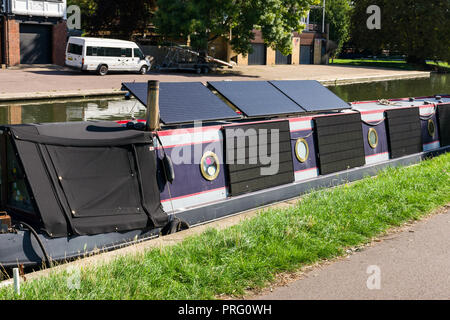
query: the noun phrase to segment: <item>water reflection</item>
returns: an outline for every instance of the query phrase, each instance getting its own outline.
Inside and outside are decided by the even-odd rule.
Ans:
[[[84,121],[87,120],[109,120],[130,119],[133,115],[137,118],[142,118],[145,114],[145,107],[135,100],[125,100],[116,98],[114,99],[81,101],[51,102],[35,104],[20,104],[0,105],[0,123],[5,124],[37,123],[52,122]]]
[[[423,96],[432,96],[436,94],[450,94],[450,74],[432,74],[430,78],[407,80],[390,81],[367,83],[330,87],[328,88],[344,100],[348,102],[369,100],[373,100],[393,98],[418,97]]]

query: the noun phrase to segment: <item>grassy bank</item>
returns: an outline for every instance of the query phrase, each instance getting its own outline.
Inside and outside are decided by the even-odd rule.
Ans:
[[[337,59],[331,60],[330,58],[330,64],[343,65],[359,66],[370,67],[389,68],[407,70],[417,70],[417,67],[409,64],[402,60],[381,60],[359,59]]]
[[[367,178],[353,184],[314,192],[304,197],[300,203],[292,208],[266,211],[251,220],[222,231],[210,230],[201,235],[189,238],[180,244],[159,250],[152,250],[138,256],[122,257],[106,265],[82,270],[79,290],[68,290],[68,274],[60,273],[23,284],[21,297],[15,296],[11,288],[0,289],[0,298],[7,299],[21,298],[26,299],[212,299],[222,294],[240,296],[248,289],[263,287],[271,281],[277,273],[297,270],[304,265],[342,255],[347,248],[368,242],[373,237],[381,234],[391,227],[400,225],[407,221],[417,219],[437,208],[450,202],[450,153],[410,167],[388,169],[375,178]]]
[[[436,66],[438,69],[450,71],[450,64],[443,62],[433,62],[431,61],[427,62],[428,67],[410,64],[403,60],[364,59],[330,59],[330,64],[341,65],[361,66],[368,67],[389,68],[394,69],[411,70],[415,70],[434,69]]]

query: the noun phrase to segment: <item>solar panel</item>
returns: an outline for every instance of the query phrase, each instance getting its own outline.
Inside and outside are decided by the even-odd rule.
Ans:
[[[347,109],[351,107],[348,104],[337,96],[332,92],[317,81],[311,80],[284,80],[280,81],[270,81],[270,83],[304,109],[310,112],[317,111]]]
[[[160,83],[159,101],[161,121],[165,124],[176,124],[197,121],[206,121],[241,118],[229,106],[214,94],[200,82],[179,82],[175,83]],[[121,88],[129,91],[137,99],[146,106],[147,102],[147,83],[123,83]]]
[[[265,116],[298,113],[306,112],[302,108],[287,97],[268,82],[266,81],[212,81],[214,82],[207,82],[224,97],[230,102],[244,113],[247,117]]]

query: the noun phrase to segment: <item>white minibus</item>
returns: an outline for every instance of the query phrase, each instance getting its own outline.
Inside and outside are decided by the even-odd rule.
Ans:
[[[70,37],[67,44],[65,62],[66,66],[84,71],[95,71],[100,75],[104,76],[110,71],[124,71],[139,72],[145,75],[151,67],[150,61],[146,58],[137,44],[133,42],[120,40],[100,38],[78,37]]]

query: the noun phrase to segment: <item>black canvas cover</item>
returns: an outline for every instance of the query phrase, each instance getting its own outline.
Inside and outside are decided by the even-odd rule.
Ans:
[[[450,145],[450,104],[443,104],[438,106],[438,125],[439,131],[440,143],[442,147]]]
[[[294,175],[290,136],[289,121],[274,121],[243,125],[236,125],[224,127],[225,144],[225,148],[228,177],[231,195],[235,196],[255,191],[290,183],[294,181]],[[269,166],[261,156],[267,155],[271,158],[270,167],[279,169],[275,172],[260,170]],[[275,134],[278,134],[278,139],[271,137]],[[273,140],[278,145],[274,145]],[[266,148],[266,150],[261,150],[261,148]]]
[[[387,133],[391,158],[398,158],[407,155],[422,152],[423,148],[421,126],[419,107],[412,107],[410,108],[404,108],[387,110],[385,111],[387,122]]]
[[[358,112],[338,115],[322,116],[314,118],[319,161],[320,169],[320,173],[323,175],[341,171],[356,167],[363,166],[365,162],[364,144],[361,121],[361,116]]]
[[[89,235],[109,232],[160,227],[164,226],[168,220],[167,214],[162,211],[156,176],[156,158],[151,133],[128,129],[112,122],[82,122],[80,123],[66,123],[11,126],[7,128],[10,132],[44,226],[44,230],[50,235],[55,237],[73,234],[80,235]]]

